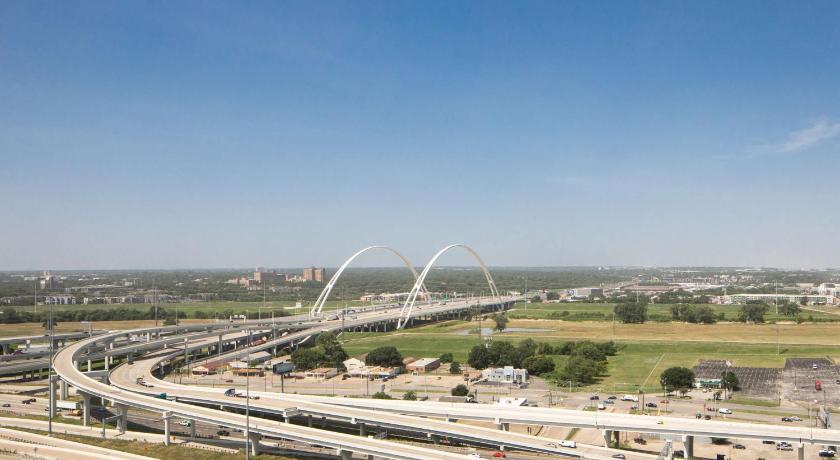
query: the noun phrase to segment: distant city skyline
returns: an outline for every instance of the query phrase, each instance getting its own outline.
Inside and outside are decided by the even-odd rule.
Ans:
[[[181,2],[120,3],[91,1],[75,3],[3,2],[0,12],[0,270],[139,269],[338,265],[362,246],[383,243],[398,249],[419,267],[444,245],[460,241],[473,247],[490,266],[715,266],[813,268],[840,267],[840,27],[840,2],[794,2],[480,2],[253,3]],[[388,256],[372,254],[358,261],[358,266],[397,266]],[[445,265],[473,265],[467,256],[453,252],[440,261]]]

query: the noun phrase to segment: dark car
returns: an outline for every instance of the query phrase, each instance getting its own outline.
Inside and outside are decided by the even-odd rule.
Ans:
[[[594,395],[590,397],[590,400],[598,400],[600,399],[598,395]]]
[[[775,444],[775,441],[769,440],[762,440],[762,443],[765,444]]]
[[[230,436],[230,432],[227,430],[218,430],[217,433],[218,436]]]
[[[616,454],[612,455],[612,458],[623,460],[626,458],[624,454]]]
[[[6,408],[11,407],[11,404],[9,403],[5,403],[1,405],[3,406],[1,407]]]
[[[818,452],[819,457],[832,458],[835,456],[835,452],[831,450],[827,449],[823,449]]]
[[[791,422],[793,421],[792,418],[788,417],[783,417],[780,419],[784,422]]]
[[[735,449],[746,449],[746,446],[742,444],[734,444],[733,447]]]
[[[656,408],[658,407],[656,403],[650,402],[649,402],[645,404],[646,407],[651,408]]]
[[[705,415],[704,419],[707,420],[711,420],[711,416],[707,414],[708,415]]]
[[[616,400],[618,396],[612,395],[607,398],[609,400]],[[616,454],[619,455],[624,455],[622,454]],[[840,383],[839,381],[838,383]]]
[[[685,454],[684,450],[683,450],[679,449],[681,450],[676,450],[673,452],[673,456],[676,457],[678,457],[685,458]]]

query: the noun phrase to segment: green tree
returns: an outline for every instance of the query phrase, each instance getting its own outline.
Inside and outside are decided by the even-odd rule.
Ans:
[[[453,354],[451,353],[442,353],[439,358],[440,362],[444,364],[453,362]]]
[[[485,369],[491,364],[490,359],[490,353],[487,347],[483,345],[475,345],[471,350],[468,355],[468,359],[467,361],[470,366],[476,369]]]
[[[645,322],[647,318],[647,305],[640,302],[634,302],[630,303],[619,303],[614,306],[614,311],[615,317],[623,323],[633,323],[640,324]]]
[[[748,303],[741,306],[739,313],[739,319],[741,322],[764,323],[764,316],[768,308],[767,304],[761,303]]]
[[[778,308],[779,312],[780,313],[786,316],[794,316],[798,315],[801,311],[800,306],[794,303],[786,302],[780,304]]]
[[[403,394],[403,400],[408,400],[413,401],[417,400],[417,396],[415,391],[411,390],[409,390]]]
[[[713,324],[717,322],[717,319],[712,308],[707,305],[697,305],[695,308],[696,322],[703,324]]]
[[[526,338],[518,343],[517,348],[519,352],[523,359],[531,356],[535,354],[537,350],[538,346],[536,341],[530,338]]]
[[[660,379],[660,384],[667,392],[678,391],[685,392],[694,386],[694,373],[690,369],[683,367],[671,367],[662,372]]]
[[[522,365],[528,372],[530,374],[538,376],[552,372],[555,370],[555,365],[554,360],[547,356],[541,355],[534,355],[523,360]]]
[[[450,364],[449,373],[452,374],[459,374],[462,372],[460,364],[456,361],[454,361]]]
[[[550,301],[554,300],[558,300],[560,299],[560,295],[558,292],[554,291],[550,291],[546,293],[546,299]]]
[[[291,354],[291,360],[297,370],[308,370],[320,367],[330,361],[324,352],[319,348],[300,348]]]
[[[495,314],[492,318],[495,323],[495,329],[501,332],[505,329],[508,323],[508,319],[506,315],[502,314]]]
[[[469,390],[467,386],[463,384],[458,384],[458,385],[451,389],[451,395],[454,396],[466,396],[469,394]]]
[[[400,367],[403,363],[403,358],[399,351],[393,346],[384,346],[371,350],[368,354],[365,361],[366,365],[380,366],[385,367]]]
[[[725,371],[722,376],[722,386],[727,390],[732,391],[736,391],[740,389],[740,385],[739,380],[737,376],[734,372],[729,371]]]
[[[571,356],[563,368],[558,374],[558,380],[565,381],[570,381],[585,384],[590,384],[595,382],[598,376],[604,372],[606,367],[605,362],[601,362],[587,358],[583,356]]]
[[[343,362],[348,359],[348,355],[344,350],[336,335],[332,332],[323,332],[318,335],[316,342],[319,347],[327,358],[327,361],[322,365],[329,365],[340,369],[344,368]]]

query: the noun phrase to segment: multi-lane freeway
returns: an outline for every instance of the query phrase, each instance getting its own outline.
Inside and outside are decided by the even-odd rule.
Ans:
[[[351,316],[327,318],[287,317],[272,321],[251,321],[237,324],[221,323],[119,331],[84,338],[58,352],[54,368],[61,378],[78,389],[87,402],[91,396],[98,396],[114,402],[118,413],[125,414],[130,406],[161,414],[168,434],[172,417],[247,430],[252,448],[257,448],[259,434],[331,448],[345,459],[356,453],[396,459],[436,459],[463,458],[462,454],[446,452],[432,448],[401,444],[255,417],[248,421],[244,415],[214,409],[220,406],[242,408],[245,399],[224,396],[224,389],[191,388],[155,379],[152,372],[167,360],[216,345],[221,359],[233,360],[255,351],[298,343],[321,332],[388,326],[398,321],[407,321],[398,307],[360,311]],[[681,436],[690,456],[695,436],[774,440],[798,443],[800,459],[805,444],[836,444],[840,438],[840,431],[786,426],[643,416],[530,407],[507,407],[503,410],[489,405],[322,397],[254,392],[260,400],[249,400],[249,406],[257,413],[283,415],[287,421],[294,417],[314,417],[358,425],[361,434],[367,426],[402,429],[424,433],[431,439],[454,438],[480,445],[598,458],[614,455],[614,450],[592,446],[581,446],[576,450],[565,449],[553,442],[533,436],[454,423],[449,420],[478,420],[506,427],[510,424],[536,424],[599,429],[607,440],[612,433],[623,431],[658,433]],[[111,374],[111,385],[95,380],[78,369],[82,361],[108,360],[114,356],[137,355],[156,351],[161,354],[120,366]],[[460,312],[476,304],[489,307],[501,301],[507,304],[516,299],[494,297],[414,306],[411,316],[432,318]],[[244,339],[248,329],[273,336],[268,342],[223,353],[222,342]],[[117,340],[126,337],[145,337],[145,341],[122,343]],[[162,390],[178,402],[153,397]],[[154,384],[154,389],[136,383],[139,376]],[[645,458],[644,454],[626,454],[630,457]],[[171,352],[159,352],[165,347],[172,348]]]

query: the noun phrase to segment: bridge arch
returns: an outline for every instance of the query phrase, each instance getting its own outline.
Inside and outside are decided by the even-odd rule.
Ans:
[[[385,250],[391,252],[401,259],[404,264],[408,267],[416,281],[419,276],[414,266],[400,253],[391,247],[382,245],[374,245],[362,249],[355,253],[343,263],[329,281],[310,310],[310,316],[315,316],[320,314],[333,288],[339,279],[344,270],[359,256],[371,250]],[[428,294],[422,282],[420,282],[421,288],[424,298],[429,299]]]
[[[440,257],[445,253],[454,248],[461,248],[467,251],[478,263],[486,278],[492,296],[497,298],[501,305],[501,298],[495,283],[486,265],[478,254],[471,248],[464,244],[457,243],[448,245],[436,253],[429,261],[422,271],[402,308],[398,322],[397,328],[402,329],[411,317],[411,313],[418,294],[422,288],[425,292],[425,279],[429,272]]]

